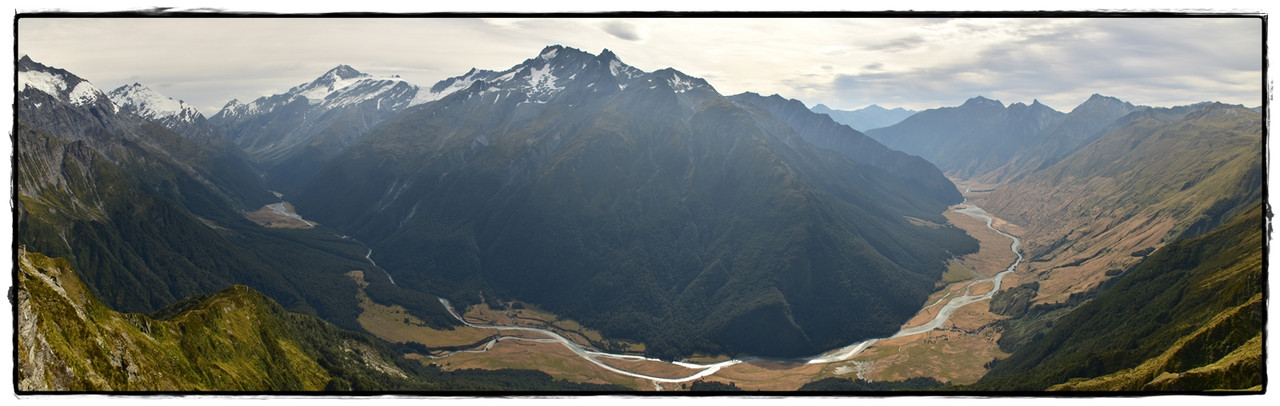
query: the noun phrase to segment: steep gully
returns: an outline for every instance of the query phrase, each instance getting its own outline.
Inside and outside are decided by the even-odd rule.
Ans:
[[[584,359],[607,370],[627,376],[653,381],[658,388],[657,383],[676,383],[692,381],[711,375],[724,368],[744,362],[761,361],[781,361],[812,364],[839,362],[849,360],[880,340],[916,335],[931,331],[943,325],[954,311],[966,305],[989,299],[1000,289],[1002,279],[1021,263],[1023,256],[1018,250],[1020,239],[993,227],[993,218],[978,206],[965,203],[953,208],[956,212],[984,220],[988,228],[1012,240],[1010,248],[1016,256],[1015,261],[1005,270],[989,278],[973,280],[967,285],[963,295],[952,298],[938,312],[934,319],[921,325],[901,329],[890,337],[865,340],[812,357],[800,359],[773,359],[758,357],[747,357],[708,364],[701,364],[663,360],[632,355],[606,353],[582,346],[553,331],[529,327],[479,325],[468,322],[444,298],[437,298],[453,317],[469,327],[501,331],[523,331],[541,334],[548,338],[531,338],[507,336],[499,336],[488,342],[483,349],[459,352],[485,352],[502,340],[517,340],[550,343],[560,343]],[[662,362],[699,371],[684,377],[670,378],[652,376],[628,371],[606,364],[603,359]],[[986,293],[979,295],[969,294],[974,285],[989,281],[993,283],[993,288]],[[372,249],[365,258],[376,267],[371,257]],[[934,307],[936,302],[925,308]],[[395,283],[387,273],[388,279]]]

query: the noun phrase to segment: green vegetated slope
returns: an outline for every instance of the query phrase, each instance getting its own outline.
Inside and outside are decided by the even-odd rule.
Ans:
[[[1265,220],[1262,206],[1255,201],[1250,208],[1215,230],[1198,237],[1174,240],[1155,252],[1097,296],[1055,322],[1044,335],[1000,362],[972,389],[983,390],[1203,391],[1221,389],[1259,389],[1265,378],[1261,353],[1261,337],[1265,316],[1263,265]]]
[[[342,330],[317,318],[285,311],[278,303],[241,284],[210,295],[187,298],[151,315],[115,312],[97,300],[65,260],[19,249],[17,256],[17,330],[16,389],[21,392],[85,391],[94,392],[161,391],[192,392],[215,391],[309,391],[332,390],[384,391],[493,390],[621,390],[614,386],[570,384],[535,371],[464,371],[448,373],[403,358],[372,336]]]
[[[30,78],[56,77],[64,87],[92,86],[73,74],[24,59],[20,68],[15,154],[17,204],[16,241],[42,253],[68,258],[95,296],[114,309],[148,313],[184,297],[216,292],[235,284],[246,284],[278,300],[291,310],[319,315],[346,328],[357,329],[356,285],[343,275],[351,270],[374,268],[363,258],[368,249],[323,227],[305,230],[265,229],[245,219],[242,213],[260,207],[270,195],[255,173],[213,177],[222,168],[249,168],[242,160],[235,166],[222,161],[238,159],[236,154],[219,155],[159,125],[121,111],[101,94],[91,102],[68,99],[66,94],[51,94],[31,84]],[[369,293],[385,303],[401,303],[435,326],[446,327],[456,323],[431,297],[414,292],[396,289],[383,279],[374,279]],[[244,178],[254,178],[257,182],[235,183]]]
[[[325,167],[294,201],[300,213],[370,243],[378,263],[389,270],[400,285],[444,296],[461,305],[479,302],[481,296],[532,302],[615,337],[644,341],[651,354],[670,358],[693,351],[803,356],[862,338],[890,333],[919,308],[950,255],[975,250],[975,242],[940,218],[948,202],[933,195],[899,191],[900,176],[805,142],[787,123],[759,109],[729,101],[703,81],[669,69],[643,73],[622,63],[609,51],[596,56],[568,48],[552,47],[501,76],[387,120]],[[908,217],[935,222],[921,226]]]

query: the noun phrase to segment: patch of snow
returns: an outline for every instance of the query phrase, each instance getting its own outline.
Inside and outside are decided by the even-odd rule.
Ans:
[[[681,93],[686,92],[692,89],[695,85],[691,82],[686,80],[678,74],[673,74],[671,78],[668,81],[669,86],[677,93]]]
[[[555,77],[550,72],[551,68],[550,65],[546,65],[539,69],[531,69],[530,73],[529,82],[530,87],[536,89],[540,88],[555,87]]]
[[[512,69],[505,74],[495,78],[493,82],[498,83],[504,82],[514,78],[519,71],[515,69]]]
[[[609,68],[612,75],[616,77],[619,76],[622,71],[623,64],[619,61],[615,59],[611,59],[609,64]]]
[[[403,80],[393,79],[364,79],[364,80],[334,92],[329,95],[325,101],[325,107],[330,108],[358,104],[369,100],[378,99],[378,109],[381,109],[381,102],[385,95]]]
[[[312,104],[316,104],[316,100],[322,101],[335,92],[370,78],[372,78],[366,74],[351,78],[342,78],[336,75],[329,74],[313,82],[297,86],[288,92],[293,93],[307,98]]]
[[[531,101],[535,103],[546,103],[550,96],[564,88],[556,85],[556,78],[551,72],[551,67],[549,64],[539,68],[530,69],[530,75],[528,79],[528,89],[526,89],[526,94]]]
[[[559,50],[555,48],[551,48],[539,56],[545,60],[549,60],[553,58],[557,55],[558,51]]]
[[[39,71],[22,71],[18,73],[19,91],[23,91],[28,87],[33,87],[41,91],[56,97],[67,87],[65,80],[59,75],[55,75],[47,72]]]
[[[453,78],[454,80],[448,87],[438,92],[425,89],[420,89],[409,103],[409,106],[414,106],[438,100],[458,91],[468,88],[478,80],[476,71],[474,70],[466,75],[459,77]]]
[[[81,105],[92,103],[96,101],[101,97],[105,95],[94,86],[85,81],[82,82],[78,83],[68,96],[70,101],[74,104]]]

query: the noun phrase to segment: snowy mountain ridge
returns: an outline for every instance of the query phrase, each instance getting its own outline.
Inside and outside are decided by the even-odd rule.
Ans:
[[[611,51],[607,49],[596,55],[573,48],[556,45],[545,47],[537,57],[531,58],[502,72],[472,70],[462,76],[446,79],[431,90],[438,92],[438,99],[456,91],[469,88],[477,82],[484,82],[479,89],[479,95],[503,91],[508,96],[522,99],[521,103],[544,104],[555,98],[568,87],[581,86],[589,89],[600,83],[620,91],[641,82],[648,84],[650,88],[656,88],[656,82],[663,82],[676,93],[683,93],[695,89],[714,90],[705,80],[668,68],[649,73],[624,63]],[[574,83],[581,77],[587,81],[580,83]]]
[[[413,84],[397,76],[377,78],[357,70],[348,65],[339,65],[312,81],[300,84],[291,88],[286,93],[270,96],[260,97],[246,104],[234,99],[227,103],[218,114],[226,118],[261,115],[273,112],[279,107],[301,99],[318,108],[320,113],[337,108],[353,105],[376,99],[385,99],[391,102],[384,105],[380,100],[375,107],[379,110],[396,111],[434,100],[440,97],[425,97],[419,86]]]
[[[173,119],[178,121],[192,123],[196,121],[198,117],[204,117],[197,109],[181,100],[176,100],[166,96],[144,85],[135,82],[134,84],[122,86],[109,92],[108,96],[115,104],[144,118],[154,121],[160,121],[168,119]]]
[[[17,91],[22,92],[29,88],[38,90],[49,95],[77,106],[104,102],[109,105],[112,112],[118,111],[118,107],[110,101],[106,94],[89,82],[64,70],[50,67],[35,62],[25,56],[19,61],[17,76]]]

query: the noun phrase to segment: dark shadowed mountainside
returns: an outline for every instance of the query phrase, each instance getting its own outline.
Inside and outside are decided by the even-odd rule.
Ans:
[[[528,301],[614,336],[645,341],[650,353],[670,358],[696,351],[790,356],[810,354],[866,337],[888,334],[918,309],[951,255],[974,250],[977,244],[940,217],[946,206],[957,201],[954,186],[901,188],[903,178],[928,177],[908,170],[897,173],[812,144],[784,117],[721,96],[707,82],[668,68],[648,73],[626,65],[608,50],[596,55],[556,45],[514,67],[432,103],[405,112],[383,122],[321,170],[294,201],[300,213],[372,244],[377,262],[389,270],[400,285],[443,296],[458,304],[476,304],[482,297]]]

